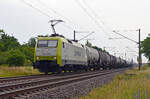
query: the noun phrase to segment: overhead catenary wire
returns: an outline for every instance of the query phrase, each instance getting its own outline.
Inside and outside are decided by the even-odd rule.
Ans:
[[[48,6],[40,0],[36,0],[38,3],[39,1],[39,5],[40,4],[46,8],[48,8],[49,11],[49,8],[52,12],[62,17],[64,17],[60,14],[56,12],[58,11],[56,11],[49,6]]]
[[[107,34],[108,36],[108,34],[105,30],[99,23],[96,19],[95,21],[95,18],[96,17],[99,17],[98,18],[102,24],[106,26],[108,30],[109,29],[111,29],[107,26],[106,25],[104,22],[105,21],[102,21],[98,14],[87,4],[85,0],[83,0],[84,3],[86,7],[88,8],[86,10],[85,6],[84,8],[81,3],[77,0],[75,0],[80,6],[84,11],[85,12],[86,12],[89,17],[94,20],[94,21],[98,26],[99,27],[103,30],[103,32]],[[94,18],[87,10],[88,9],[90,9],[91,10],[94,16],[95,16]],[[112,31],[111,30],[111,32],[112,32]]]
[[[107,32],[105,31],[105,29],[102,29],[106,32],[105,33],[110,34],[108,33],[106,33],[109,32],[110,31],[111,34],[112,33],[112,29],[107,25],[105,23],[101,18],[90,6],[85,0],[83,0],[83,2],[87,9],[88,9],[92,12],[94,17],[92,18],[99,20],[100,20],[101,24],[108,30]],[[119,48],[121,46],[120,42],[118,42],[112,41],[115,42],[115,45],[116,43]],[[98,21],[97,21],[98,23],[100,22]],[[119,44],[118,45],[118,43],[119,43]]]
[[[31,4],[32,3],[27,2],[27,0],[20,0],[22,3],[30,7],[43,15],[51,19],[53,19],[53,17],[52,17],[48,14],[47,13],[42,11],[41,9],[36,7]],[[30,36],[33,35],[37,32],[32,32],[34,33],[30,33],[27,37],[26,35],[26,38],[32,37]]]
[[[38,3],[45,7],[48,11],[48,12],[52,12],[51,11],[57,15],[59,15],[57,16],[63,19],[64,20],[69,22],[67,23],[74,25],[79,26],[79,28],[85,29],[81,26],[80,26],[72,21],[68,18],[67,17],[62,15],[62,14],[55,10],[51,7],[46,4],[40,0],[35,0],[38,2],[40,2]],[[73,28],[65,24],[64,25],[66,26],[63,26],[71,30],[75,30]]]
[[[53,18],[48,14],[42,11],[41,9],[37,8],[30,3],[24,0],[21,0],[24,4],[30,7],[44,15],[52,19],[55,19]],[[45,7],[49,9],[54,13],[62,17],[64,18],[62,19],[65,19],[69,21],[69,22],[71,21],[67,18],[63,16],[57,12],[53,9],[49,7],[40,0],[38,0],[39,3]],[[75,30],[73,28],[65,24],[63,25],[61,25],[71,30]],[[51,12],[49,11],[48,11],[49,13]],[[33,33],[32,32],[32,34],[33,34]]]
[[[112,32],[113,32],[111,28],[107,26],[103,20],[101,18],[90,6],[85,0],[83,0],[84,4],[88,7],[87,8],[91,10],[94,16],[98,18],[103,25]]]
[[[47,12],[45,12],[39,8],[38,8],[34,6],[32,6],[34,5],[24,0],[21,0],[21,2],[30,7],[37,11],[43,15],[48,17],[49,19],[50,17],[50,20],[54,19],[54,18],[50,16]],[[72,30],[74,29],[70,27],[65,24],[63,26],[71,30]],[[34,34],[33,32],[32,34]]]
[[[53,9],[54,9],[48,6],[40,0],[37,0],[41,5],[44,6],[45,8],[49,9],[49,12],[51,11],[64,19],[64,20],[66,20],[71,23],[70,23],[75,24],[75,23],[72,22],[66,17],[57,12],[56,10]],[[75,30],[73,28],[67,25],[66,24],[62,25],[67,28],[71,30]],[[82,31],[82,32],[85,32],[85,31]],[[81,30],[80,33],[81,33]],[[89,31],[88,31],[89,32]],[[86,33],[87,33],[87,32]]]
[[[92,9],[86,1],[87,0],[83,0],[84,3],[87,8],[91,10],[94,16],[98,17],[98,18],[103,25],[105,25],[105,22],[102,20],[101,19],[99,15]]]
[[[84,12],[94,21],[99,28],[101,28],[104,33],[108,35],[108,34],[105,30],[104,28],[103,30],[103,28],[99,23],[96,19],[95,21],[95,17],[93,17],[83,5],[77,0],[75,0],[77,4],[81,7]],[[83,39],[83,38],[82,37],[82,39]]]
[[[41,10],[41,9],[34,6],[32,6],[34,5],[28,2],[26,1],[28,0],[24,1],[26,0],[20,0],[21,2],[28,6],[37,11],[43,15],[49,18],[51,19],[49,20],[55,19],[52,17],[47,13]],[[30,34],[26,37],[29,38],[29,36],[30,36],[34,34],[35,34],[35,32]]]
[[[86,38],[94,33],[95,32],[92,32],[82,38],[77,41],[80,41]]]
[[[95,21],[95,19],[88,11],[79,1],[80,0],[76,0],[74,1],[78,4],[76,5],[80,5],[78,6],[90,17],[93,22],[94,20],[94,22],[103,32],[107,34],[107,33],[99,23],[96,19]]]
[[[29,3],[24,0],[21,0],[23,3],[29,6],[42,14],[52,19],[55,19],[48,14],[44,12],[38,8],[34,7],[33,5]],[[56,11],[51,8],[48,9],[50,9],[56,14],[58,14]],[[44,6],[45,6],[45,4],[39,0],[38,0],[40,3],[41,4]],[[68,29],[72,29],[72,30],[74,29],[68,26],[66,26]],[[59,15],[60,15],[60,14],[59,13]],[[62,17],[62,16],[61,15],[61,17]]]
[[[139,53],[131,48],[132,47],[127,46],[126,48],[131,51],[138,54]]]
[[[100,21],[100,22],[108,31],[109,33],[109,31],[112,32],[112,30],[102,19],[100,15],[95,12],[92,8],[86,1],[87,0],[83,0],[84,5],[88,8],[86,9],[88,9],[92,12],[95,17],[96,18],[98,18],[96,19]]]
[[[112,31],[115,33],[131,41],[137,44],[138,42],[129,38],[130,37],[127,37],[115,31]]]
[[[104,26],[111,30],[113,30],[109,28],[111,27],[106,26],[105,22],[102,20],[101,19],[101,18],[89,5],[85,0],[83,0],[84,4],[92,11],[93,15],[95,15],[95,17],[97,17]],[[122,34],[118,33],[119,34],[117,35],[124,36]],[[112,32],[114,33],[114,31],[111,31]],[[115,31],[115,33],[116,32],[118,31]],[[130,29],[130,31],[131,31],[131,30]],[[132,29],[132,31],[133,31],[133,30]],[[116,34],[117,34],[117,33],[116,33]]]
[[[94,16],[90,14],[88,10],[87,11],[86,7],[83,6],[79,1],[80,0],[75,0],[76,4],[84,11],[82,12],[85,12],[90,19],[95,23],[100,31],[104,32],[105,35],[108,39],[109,37],[109,36],[107,32],[105,30],[101,25],[100,23],[99,25],[99,23],[95,18]],[[98,39],[100,40],[102,39]],[[102,42],[103,41],[101,41],[101,42]]]
[[[89,9],[90,9],[95,17],[96,19],[96,16],[99,21],[100,19],[100,21],[104,26],[105,27],[111,32],[112,32],[112,30],[102,19],[90,6],[86,1],[87,0],[83,0],[84,3],[88,10]]]
[[[38,8],[34,7],[33,5],[29,3],[24,0],[19,0],[22,2],[26,5],[34,9],[44,15],[50,18],[51,19],[53,19],[53,17],[52,17],[48,14],[44,12]]]
[[[49,11],[51,11],[57,15],[64,20],[71,21],[69,19],[63,16],[55,10],[49,6],[48,6],[40,0],[35,0],[38,2],[40,2],[38,3],[45,7],[48,11],[50,14],[51,12]],[[64,23],[65,26],[63,27],[69,28],[67,29],[73,30],[73,28],[69,26],[66,26]]]

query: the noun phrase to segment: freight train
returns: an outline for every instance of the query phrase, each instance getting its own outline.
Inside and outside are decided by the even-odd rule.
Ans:
[[[84,70],[87,71],[92,70],[109,69],[120,68],[132,66],[132,62],[127,61],[120,58],[121,57],[116,57],[107,53],[102,51],[98,51],[98,50],[81,44],[75,41],[67,39],[63,36],[56,34],[54,34],[48,37],[39,37],[37,38],[37,42],[35,47],[34,60],[33,67],[38,69],[41,72],[45,72],[43,73],[48,74],[48,72],[56,72],[60,73],[63,71],[80,71]]]

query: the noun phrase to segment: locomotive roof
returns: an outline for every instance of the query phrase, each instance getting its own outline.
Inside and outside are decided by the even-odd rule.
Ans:
[[[67,41],[66,39],[62,37],[57,36],[55,37],[39,37],[36,39],[41,40],[55,40],[53,39],[57,40],[60,40],[64,42],[68,42]]]

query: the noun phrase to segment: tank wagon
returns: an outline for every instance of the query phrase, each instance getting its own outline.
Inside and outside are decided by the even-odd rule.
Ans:
[[[37,42],[35,47],[34,60],[33,67],[38,69],[41,72],[45,72],[43,73],[48,74],[48,72],[57,72],[59,73],[63,71],[78,71],[83,70],[87,71],[92,69],[96,70],[103,69],[121,68],[131,66],[132,64],[131,62],[127,62],[127,61],[109,54],[105,52],[99,51],[95,49],[78,43],[74,41],[69,40],[62,36],[55,34],[54,34],[49,37],[39,37],[37,38]]]

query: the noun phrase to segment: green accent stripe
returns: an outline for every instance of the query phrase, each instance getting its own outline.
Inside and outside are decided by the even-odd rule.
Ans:
[[[55,56],[37,56],[40,58],[37,60],[55,60],[54,57]]]

